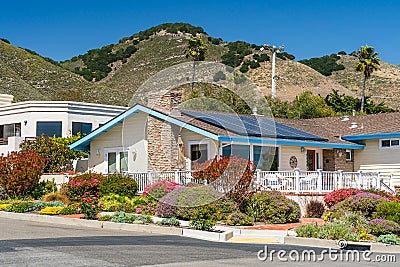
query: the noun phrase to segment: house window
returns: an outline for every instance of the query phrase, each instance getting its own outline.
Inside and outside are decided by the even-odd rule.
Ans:
[[[15,136],[20,137],[21,135],[21,123],[12,123],[14,124],[10,124],[0,125],[0,138],[4,138],[13,137]]]
[[[72,122],[72,134],[74,135],[78,135],[76,134],[81,133],[83,135],[85,135],[91,132],[92,130],[92,123],[74,122]]]
[[[106,149],[106,154],[105,152],[106,157],[107,167],[107,173],[111,174],[112,173],[127,173],[128,171],[128,152],[119,148],[117,149]]]
[[[352,151],[350,150],[346,150],[346,161],[348,162],[352,162]]]
[[[381,140],[380,141],[380,148],[384,149],[389,148],[400,148],[400,139],[383,139]]]
[[[209,146],[210,146],[209,141],[190,141],[189,144],[189,153],[188,153],[192,162],[203,163],[208,160],[209,160],[210,155],[209,154],[210,151]]]
[[[61,137],[62,135],[62,122],[60,121],[48,121],[44,122],[38,121],[36,127],[36,136],[41,136],[42,134],[46,135],[50,137]]]

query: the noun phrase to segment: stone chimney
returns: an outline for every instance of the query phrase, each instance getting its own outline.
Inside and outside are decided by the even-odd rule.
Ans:
[[[148,169],[154,171],[171,171],[179,168],[179,149],[178,140],[180,131],[180,127],[164,121],[150,115],[147,122],[148,160]],[[172,117],[176,117],[180,116],[180,112],[178,106],[181,102],[182,93],[177,92],[169,92],[159,97],[151,96],[149,98],[148,105],[149,107],[167,114]]]

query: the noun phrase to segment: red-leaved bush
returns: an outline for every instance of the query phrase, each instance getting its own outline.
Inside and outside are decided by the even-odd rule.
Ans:
[[[250,187],[254,178],[255,165],[246,159],[240,158],[237,156],[221,156],[220,160],[214,159],[201,164],[196,164],[192,167],[195,171],[193,174],[194,178],[201,180],[206,180],[208,184],[209,184],[220,192],[223,192],[237,203],[242,203],[242,202],[246,195],[250,191]]]
[[[333,191],[330,193],[324,196],[324,201],[326,205],[330,208],[334,206],[336,204],[352,196],[363,192],[364,191],[352,188],[347,188],[345,189],[341,189]]]
[[[41,176],[46,165],[46,160],[42,157],[36,152],[28,151],[21,151],[19,152],[13,152],[5,157],[0,157],[0,186],[6,190],[8,195],[16,197],[17,196],[23,196],[28,194],[39,182],[40,176]]]

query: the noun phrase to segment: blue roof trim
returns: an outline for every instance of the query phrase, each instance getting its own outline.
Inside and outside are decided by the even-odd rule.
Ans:
[[[117,116],[108,122],[104,125],[100,127],[73,143],[69,145],[70,149],[81,150],[88,150],[90,142],[95,138],[121,123],[126,119],[141,111],[166,121],[177,125],[210,138],[218,141],[218,136],[209,132],[196,127],[159,112],[143,106],[138,104]]]
[[[260,138],[246,137],[236,136],[219,136],[218,141],[229,142],[251,143],[254,144],[275,145],[296,146],[306,146],[324,148],[335,148],[348,149],[363,150],[365,145],[353,144],[342,144],[326,142],[317,142],[313,141],[293,140],[282,139]]]
[[[344,140],[352,141],[361,140],[375,139],[392,138],[400,138],[400,132],[393,132],[391,133],[386,133],[370,134],[354,135],[344,136],[340,137]]]

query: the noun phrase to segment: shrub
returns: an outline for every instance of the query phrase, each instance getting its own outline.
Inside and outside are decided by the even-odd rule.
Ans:
[[[246,195],[249,191],[254,178],[255,165],[254,165],[248,160],[234,156],[222,156],[220,160],[214,159],[201,164],[196,164],[192,167],[196,170],[193,174],[193,177],[200,180],[205,180],[212,186],[223,192],[237,203],[242,203]]]
[[[4,200],[8,199],[8,196],[6,190],[2,187],[0,185],[0,200]]]
[[[275,223],[283,223],[298,222],[300,217],[300,208],[298,204],[294,201],[287,198],[277,191],[265,191],[256,193],[250,198],[246,205],[246,214],[253,217],[256,222]]]
[[[69,205],[65,207],[63,207],[63,208],[60,212],[59,214],[65,215],[78,214],[78,209],[77,205]]]
[[[66,193],[69,200],[74,201],[80,201],[83,196],[87,193],[93,196],[97,197],[99,190],[99,186],[101,182],[104,178],[104,176],[100,174],[90,173],[91,172],[76,176],[69,180],[68,184],[66,186]]]
[[[162,225],[175,226],[180,226],[180,223],[178,219],[174,218],[165,218],[163,219],[156,224]]]
[[[350,227],[343,223],[336,222],[332,223],[329,223],[324,225],[320,227],[317,236],[317,238],[324,239],[329,239],[338,240],[343,239],[347,241],[359,241],[360,239],[359,235],[356,230],[352,227]]]
[[[40,210],[40,214],[49,215],[58,215],[64,207],[57,206],[53,207],[47,206],[49,207],[46,207]]]
[[[325,211],[325,206],[322,202],[314,200],[311,200],[306,206],[306,217],[313,218],[321,218]]]
[[[55,183],[52,181],[42,181],[38,183],[29,194],[33,199],[39,199],[43,197],[45,195],[49,193],[53,193],[57,191],[57,187]]]
[[[111,215],[104,215],[100,217],[99,216],[98,221],[111,221],[113,216]]]
[[[0,211],[4,211],[5,210],[10,206],[12,205],[10,204],[0,204]]]
[[[226,224],[232,226],[242,225],[244,226],[253,225],[254,223],[254,219],[251,217],[239,211],[237,211],[228,215],[226,220]]]
[[[346,212],[344,215],[339,218],[338,222],[339,222],[350,227],[352,227],[358,229],[367,229],[368,225],[368,221],[362,214],[355,212]]]
[[[222,194],[218,192],[213,188],[209,186],[190,187],[186,187],[182,186],[176,188],[170,193],[161,198],[156,207],[156,212],[159,216],[168,218],[169,217],[175,217],[181,219],[189,220],[194,212],[196,207],[203,206],[214,202],[222,197]]]
[[[217,210],[215,206],[215,205],[210,204],[212,205],[207,205],[199,207],[197,207],[193,214],[190,222],[190,226],[197,230],[208,231],[212,230],[214,227],[217,221]]]
[[[150,196],[155,199],[158,200],[165,196],[167,194],[171,192],[177,187],[182,186],[179,184],[174,182],[163,180],[165,181],[160,181],[152,184],[145,187],[145,189],[143,193],[144,196]]]
[[[46,202],[55,201],[59,201],[65,204],[69,204],[69,202],[68,198],[64,195],[61,194],[57,192],[55,193],[50,193],[46,195],[41,199]]]
[[[131,198],[135,196],[138,190],[138,186],[136,181],[131,177],[125,175],[119,174],[112,174],[102,179],[99,186],[99,197],[104,196],[110,194],[117,194],[121,196],[131,197]]]
[[[399,202],[395,202],[389,201],[391,202],[383,202],[377,205],[376,209],[376,213],[374,214],[374,218],[382,218],[388,220],[390,220],[396,222],[400,225],[400,204]]]
[[[400,245],[400,240],[396,235],[392,234],[385,234],[387,235],[382,235],[377,238],[376,241],[391,245]]]
[[[90,195],[90,192],[88,192],[84,194],[79,203],[79,211],[84,214],[84,218],[87,219],[92,220],[96,219],[97,214],[101,211],[101,204],[96,196]]]
[[[62,207],[66,206],[61,202],[57,201],[52,202],[54,201],[48,202],[41,201],[37,202],[34,202],[33,206],[33,210],[36,211],[38,211],[47,207]]]
[[[387,199],[378,195],[370,193],[360,193],[351,197],[335,205],[332,210],[334,214],[333,218],[339,218],[341,214],[347,211],[359,212],[363,215],[368,219],[372,218],[373,214],[376,210],[377,205],[387,201]]]
[[[400,199],[394,195],[388,192],[382,190],[374,189],[369,189],[365,190],[362,191],[366,192],[376,194],[381,196],[389,200],[390,201],[395,201],[400,202]]]
[[[27,195],[30,191],[31,192],[38,183],[41,175],[43,172],[46,163],[45,159],[35,152],[12,152],[6,157],[0,156],[0,186],[6,190],[7,194],[14,197]]]
[[[294,229],[294,230],[299,237],[312,238],[317,238],[320,228],[318,225],[314,224],[304,224]]]
[[[153,212],[154,215],[155,209],[155,204],[156,204],[155,200],[149,197],[141,196],[136,196],[132,198],[116,195],[118,194],[111,194],[105,196],[100,199],[100,202],[103,203],[102,209],[106,211],[118,211],[133,212],[147,214]]]
[[[347,188],[345,189],[341,189],[333,191],[330,193],[324,196],[324,201],[326,205],[330,208],[337,204],[338,203],[348,198],[353,195],[361,193],[363,191],[356,189],[351,188]]]
[[[22,213],[34,211],[35,210],[34,203],[35,202],[15,202],[6,208],[6,211],[18,213]]]
[[[240,213],[239,207],[234,201],[227,197],[223,197],[214,202],[215,206],[216,206],[219,217],[218,220],[226,220],[230,214],[231,215],[233,213]]]
[[[396,234],[396,235],[400,233],[400,226],[396,222],[383,219],[373,219],[368,223],[368,227],[372,235],[378,236],[388,234]]]
[[[118,212],[114,214],[111,220],[112,222],[123,223],[131,223],[136,222],[149,223],[153,222],[150,216],[145,215],[141,215],[133,214],[122,212]]]
[[[75,136],[67,138],[53,138],[43,135],[39,137],[34,141],[25,141],[20,145],[21,151],[26,152],[35,152],[37,153],[46,160],[46,164],[44,168],[44,172],[49,173],[60,172],[65,170],[67,163],[72,160],[83,156],[82,151],[72,150],[67,146],[73,141],[75,141],[81,137],[79,136]]]

